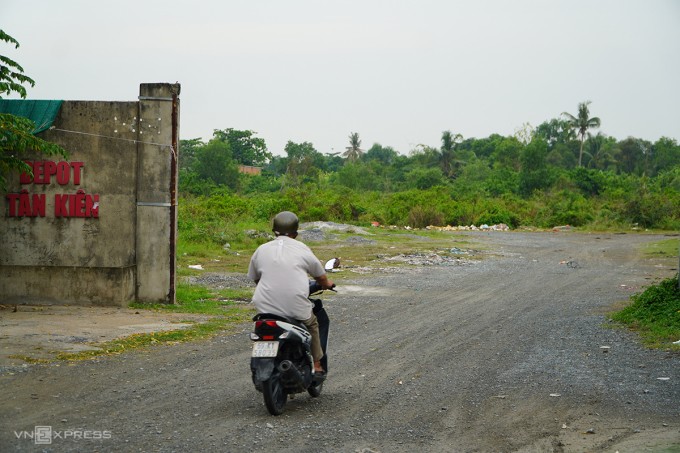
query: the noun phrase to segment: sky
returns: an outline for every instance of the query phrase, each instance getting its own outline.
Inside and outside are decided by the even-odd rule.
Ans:
[[[181,83],[180,139],[211,139],[214,129],[254,130],[274,155],[283,155],[286,142],[311,142],[320,153],[343,152],[348,145],[350,133],[358,132],[365,150],[378,143],[406,154],[419,145],[439,147],[443,130],[469,138],[483,138],[493,134],[512,135],[527,123],[535,127],[566,112],[576,115],[579,102],[590,101],[590,114],[601,119],[600,131],[619,140],[632,136],[654,142],[663,136],[680,140],[680,0],[348,0],[331,2],[322,0],[57,0],[0,0],[0,28],[20,42],[19,49],[0,41],[0,54],[14,59],[37,84],[28,90],[28,99],[135,101],[142,83]]]

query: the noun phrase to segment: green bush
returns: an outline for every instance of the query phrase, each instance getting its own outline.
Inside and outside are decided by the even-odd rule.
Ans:
[[[657,285],[650,286],[641,293],[631,296],[632,304],[611,316],[613,320],[629,325],[640,331],[647,342],[661,344],[677,341],[680,337],[680,291],[678,287],[678,278],[676,274],[676,277],[663,280]]]
[[[678,208],[677,201],[675,207],[671,200],[660,195],[639,193],[626,203],[622,214],[633,223],[646,228],[662,228],[669,226],[669,221],[672,222],[674,216],[677,216]]]
[[[589,201],[578,193],[563,190],[558,193],[545,196],[536,195],[532,198],[532,202],[538,205],[534,217],[536,226],[548,228],[558,225],[582,226],[587,224],[593,220],[595,207],[593,202]]]
[[[478,217],[477,224],[478,225],[486,224],[489,225],[505,224],[512,228],[516,228],[518,225],[518,217],[510,212],[500,207],[494,207],[489,210],[484,212]]]
[[[250,205],[253,215],[253,220],[268,222],[279,212],[287,210],[293,211],[297,208],[294,203],[286,197],[279,194],[260,194],[258,195],[252,195],[248,197],[248,202]]]
[[[409,211],[407,224],[415,228],[424,228],[431,225],[438,226],[444,226],[444,217],[443,213],[433,206],[419,206],[414,207]]]

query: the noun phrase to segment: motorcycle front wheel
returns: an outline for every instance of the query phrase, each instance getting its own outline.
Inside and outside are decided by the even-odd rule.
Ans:
[[[278,373],[274,373],[270,378],[262,382],[262,390],[265,404],[271,415],[278,415],[282,414],[286,403],[288,395],[284,390],[279,378]]]

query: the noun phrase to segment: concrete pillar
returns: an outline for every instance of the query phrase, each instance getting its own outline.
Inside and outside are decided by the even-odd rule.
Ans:
[[[138,124],[136,226],[136,300],[142,302],[156,302],[175,303],[175,278],[176,258],[175,254],[177,221],[176,204],[178,166],[177,157],[179,146],[179,84],[156,83],[158,84],[140,84]]]

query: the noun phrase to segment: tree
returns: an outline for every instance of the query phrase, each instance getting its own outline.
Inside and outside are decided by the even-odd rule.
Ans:
[[[558,144],[567,144],[575,138],[574,132],[569,123],[568,120],[562,119],[555,119],[555,118],[548,121],[545,121],[536,128],[534,132],[534,137],[542,138],[547,144],[550,151]]]
[[[286,174],[288,183],[293,186],[298,186],[305,182],[316,182],[321,168],[325,161],[324,156],[316,150],[311,142],[295,143],[289,140],[285,147],[287,158],[287,165]]]
[[[526,145],[530,143],[533,137],[535,132],[535,128],[529,123],[525,121],[520,127],[516,128],[514,136],[518,141],[524,145]]]
[[[619,153],[618,152],[619,169],[623,172],[640,176],[644,174],[647,166],[647,157],[652,144],[644,140],[633,137],[628,137],[628,138],[618,143]]]
[[[216,184],[226,186],[234,190],[238,189],[238,170],[236,162],[233,160],[229,144],[216,139],[213,139],[204,146],[196,149],[196,160],[194,166],[194,170],[201,179],[210,180]]]
[[[18,93],[24,99],[27,94],[26,89],[22,84],[28,84],[33,88],[35,85],[35,81],[24,74],[24,70],[19,64],[5,56],[0,55],[0,95],[8,95],[14,92]],[[19,42],[9,35],[0,29],[0,40],[13,44],[15,48],[19,48]]]
[[[409,163],[414,166],[430,167],[439,165],[440,157],[440,153],[439,149],[423,144],[418,144],[411,149],[409,156]]]
[[[616,143],[615,139],[608,137],[600,132],[596,135],[588,134],[588,140],[586,141],[584,153],[590,157],[588,164],[588,167],[594,168],[602,170],[607,170],[613,168],[617,162],[615,155],[615,148]]]
[[[347,163],[335,174],[333,180],[336,184],[347,187],[354,190],[371,191],[381,189],[381,182],[376,174],[371,170],[373,170],[372,166],[361,163]]]
[[[599,128],[601,123],[600,119],[597,117],[589,117],[590,112],[588,106],[592,102],[587,101],[579,103],[577,117],[563,111],[562,115],[565,116],[569,125],[572,129],[577,131],[577,136],[579,137],[580,143],[578,166],[582,166],[582,157],[584,144],[588,130],[592,128]]]
[[[423,190],[444,184],[444,176],[440,168],[436,167],[429,168],[417,167],[407,173],[406,178],[409,189],[416,189]]]
[[[495,148],[491,156],[491,160],[495,168],[505,168],[517,172],[521,169],[520,157],[523,146],[515,137],[507,137],[495,143]]]
[[[193,138],[195,139],[180,140],[179,170],[187,169],[191,169],[195,162],[196,154],[198,149],[206,145],[200,138]]]
[[[388,146],[384,147],[378,143],[375,143],[364,155],[365,160],[370,161],[374,160],[379,162],[383,165],[387,166],[392,164],[397,158],[398,154],[393,148]]]
[[[542,190],[550,186],[550,176],[546,161],[548,152],[547,143],[542,140],[535,139],[523,149],[520,156],[521,168],[519,179],[519,189],[521,194],[526,197],[530,196],[533,192]]]
[[[344,161],[341,156],[337,153],[333,152],[334,153],[327,153],[323,155],[324,161],[322,166],[322,170],[326,172],[336,172],[340,170],[344,165]]]
[[[442,132],[441,140],[442,144],[440,150],[439,162],[444,175],[451,177],[455,174],[457,169],[462,163],[457,157],[456,152],[457,145],[463,141],[463,138],[461,134],[457,134],[454,136],[449,130]]]
[[[350,142],[350,146],[346,147],[346,151],[342,154],[351,162],[354,162],[360,158],[364,151],[360,148],[361,144],[361,141],[358,133],[355,132],[350,134],[349,138]]]
[[[668,170],[676,166],[680,166],[680,146],[676,140],[668,137],[662,137],[653,144],[653,152],[652,157],[654,174],[657,174],[663,171]]]
[[[47,155],[57,155],[65,158],[67,154],[66,150],[57,145],[34,136],[35,124],[29,119],[9,114],[0,113],[0,191],[6,191],[7,178],[10,173],[15,171],[28,173],[32,175],[32,168],[24,162],[24,156],[30,153],[35,152]],[[0,54],[0,99],[5,95],[15,93],[19,94],[21,98],[25,98],[27,94],[24,84],[34,87],[35,81],[24,74],[24,69],[16,62]],[[18,49],[20,43],[0,29],[0,41],[12,44]]]
[[[273,156],[267,149],[264,139],[254,136],[256,132],[249,130],[242,131],[231,128],[221,130],[214,130],[213,134],[213,138],[228,143],[232,153],[233,158],[238,164],[253,166],[264,166]]]

